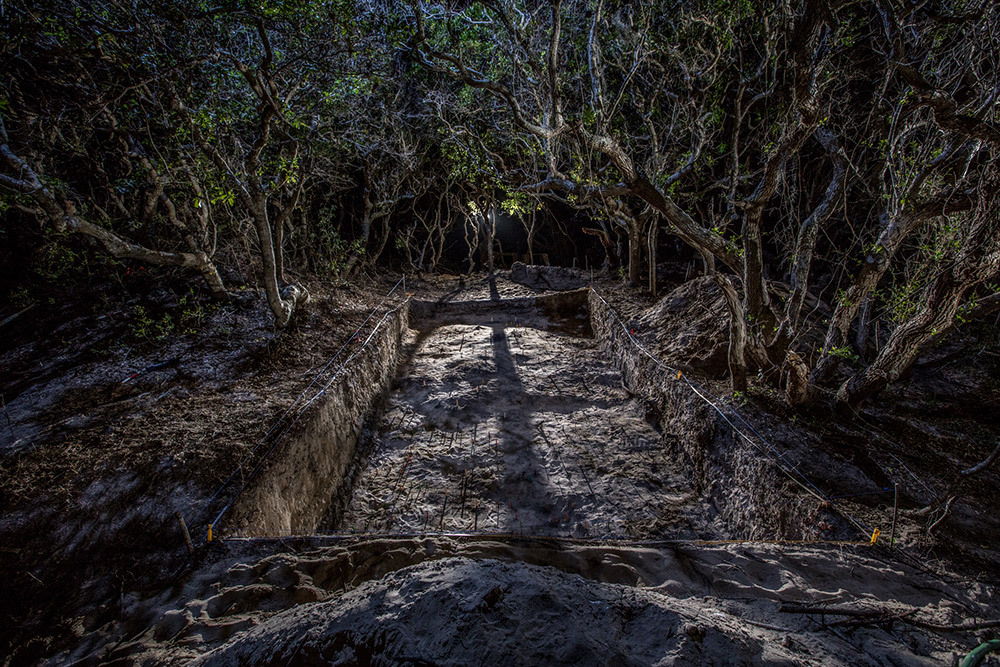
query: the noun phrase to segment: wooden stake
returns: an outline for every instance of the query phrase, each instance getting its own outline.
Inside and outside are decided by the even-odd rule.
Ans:
[[[194,546],[184,519],[179,510],[175,515],[180,525],[186,546],[190,554],[194,555]]]

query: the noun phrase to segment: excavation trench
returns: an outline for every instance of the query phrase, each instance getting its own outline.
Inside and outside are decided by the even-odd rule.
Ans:
[[[637,537],[660,535],[676,517],[676,505],[689,495],[687,486],[665,458],[654,416],[622,386],[621,375],[606,363],[590,325],[587,290],[527,300],[453,303],[436,309],[414,306],[406,362],[366,445],[367,463],[358,475],[347,509],[330,518],[325,527],[352,532],[484,531],[566,536],[619,535]]]
[[[591,325],[588,289],[520,299],[437,303],[414,300],[387,318],[370,343],[345,368],[345,375],[310,409],[254,483],[235,503],[227,534],[267,536],[333,531],[368,533],[474,531],[584,537],[614,535],[640,538],[676,534],[680,508],[693,493],[668,459],[653,413],[623,386],[621,373],[609,364]]]
[[[590,289],[516,299],[438,302],[410,300],[383,318],[367,345],[359,344],[341,376],[308,411],[233,508],[224,535],[275,536],[322,533],[395,534],[471,532],[586,538],[670,539],[730,537],[775,539],[808,537],[817,515],[810,496],[791,494],[773,463],[721,425],[707,404],[643,353],[607,303]],[[824,510],[822,520],[836,522],[837,538],[853,535],[841,520]]]

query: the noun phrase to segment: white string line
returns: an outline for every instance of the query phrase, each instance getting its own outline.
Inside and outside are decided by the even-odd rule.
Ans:
[[[794,482],[806,491],[821,501],[828,503],[866,535],[870,534],[870,530],[826,496],[821,490],[802,473],[780,452],[762,436],[730,405],[725,406],[755,434],[760,441],[764,444],[781,460],[788,466],[790,470],[779,464],[778,468]],[[681,376],[696,395],[712,407],[727,423],[732,429],[749,443],[760,449],[747,434],[740,430],[722,411],[717,405],[701,393],[683,372],[666,364],[646,350],[630,331],[611,306],[594,288],[589,289],[607,306],[610,315],[618,322],[626,336],[641,352],[659,366]],[[809,488],[791,474],[792,470],[813,489]],[[706,393],[712,394],[705,388]],[[720,398],[714,397],[721,403]]]
[[[838,506],[829,498],[822,494],[814,484],[799,471],[793,467],[794,472],[804,479],[812,488],[808,487],[792,475],[790,471],[779,465],[778,467],[794,482],[805,491],[823,502],[828,503],[843,515],[865,535],[869,535],[871,531],[862,525],[852,516]],[[710,400],[704,396],[689,382],[688,383],[692,390],[707,403],[712,406],[721,417],[729,424],[733,431],[741,436],[750,444],[760,451],[765,451],[747,435],[736,427],[722,411]]]
[[[326,371],[361,330],[372,318],[404,280],[404,275],[388,292],[327,363],[314,376],[311,382],[305,387],[292,404],[287,407],[275,422],[255,446],[240,462],[236,468],[223,483],[202,506],[200,511],[188,525],[193,527],[216,498],[232,481],[243,467],[266,442],[292,410]]]
[[[341,542],[381,539],[408,539],[424,537],[469,538],[511,538],[587,545],[591,543],[610,543],[626,546],[646,546],[699,545],[762,544],[839,545],[871,546],[870,540],[805,539],[801,540],[775,539],[695,539],[639,539],[623,534],[608,534],[589,537],[577,537],[566,535],[553,535],[484,530],[447,531],[388,531],[363,532],[343,531],[303,533],[282,532],[264,536],[230,536],[224,539],[231,542],[270,542],[278,540],[307,540]]]
[[[368,346],[387,319],[410,301],[409,296],[392,310],[387,311],[362,344],[343,363],[320,390],[301,408],[294,419],[277,437],[271,447],[265,454],[237,492],[211,523],[213,527],[217,525],[219,521],[261,470],[264,464],[282,441],[312,404],[322,396],[350,363]]]

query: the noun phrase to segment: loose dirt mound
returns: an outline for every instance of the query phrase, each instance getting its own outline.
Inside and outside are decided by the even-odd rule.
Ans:
[[[995,613],[999,599],[994,589],[970,582],[945,583],[920,570],[885,558],[885,553],[863,546],[728,545],[666,544],[636,547],[538,540],[427,537],[374,540],[296,552],[292,543],[270,545],[284,552],[253,561],[250,554],[269,545],[232,544],[226,557],[201,569],[172,601],[161,598],[157,626],[103,658],[164,662],[202,656],[199,665],[326,664],[654,664],[701,661],[711,664],[804,663],[866,665],[885,664],[932,665],[952,663],[979,642],[976,632],[951,630],[944,626],[968,626]],[[802,610],[831,609],[826,617]],[[845,609],[856,611],[854,617],[836,613]]]
[[[690,281],[681,285],[644,312],[637,318],[636,333],[662,360],[686,371],[695,371],[714,377],[724,376],[727,371],[727,356],[729,316],[722,294],[711,277],[705,276]]]

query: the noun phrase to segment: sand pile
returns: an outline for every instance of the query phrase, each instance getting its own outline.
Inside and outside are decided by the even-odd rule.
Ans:
[[[640,315],[635,322],[635,331],[652,352],[665,362],[688,372],[698,372],[713,377],[725,375],[728,369],[727,361],[729,313],[721,292],[710,276],[704,276],[687,282],[670,292]]]
[[[206,665],[324,664],[666,664],[705,661],[711,664],[952,664],[980,641],[985,632],[961,629],[997,616],[1000,597],[994,588],[970,581],[945,580],[869,547],[841,545],[673,544],[634,546],[543,540],[426,537],[371,540],[327,547],[293,549],[290,543],[270,545],[285,552],[254,559],[267,545],[234,542],[168,598],[161,596],[135,614],[160,614],[154,626],[100,658],[181,663],[197,656]]]

